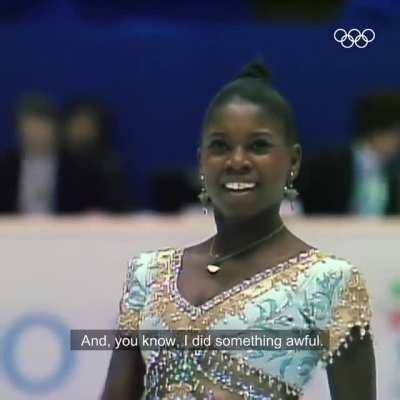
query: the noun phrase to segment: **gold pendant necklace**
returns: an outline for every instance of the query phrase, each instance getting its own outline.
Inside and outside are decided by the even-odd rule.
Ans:
[[[210,256],[214,258],[214,262],[207,265],[206,270],[211,274],[215,274],[221,270],[220,264],[228,259],[233,257],[246,251],[262,242],[267,240],[271,238],[277,234],[286,227],[282,224],[280,226],[266,236],[259,239],[247,245],[241,249],[224,256],[220,257],[213,254],[213,250],[215,242],[215,236],[214,236],[209,253]]]
[[[207,269],[209,273],[214,274],[218,272],[221,268],[219,266],[211,264],[209,264],[208,266],[207,264]]]

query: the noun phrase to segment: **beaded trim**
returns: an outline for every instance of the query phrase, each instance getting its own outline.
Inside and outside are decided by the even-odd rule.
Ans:
[[[191,319],[194,320],[204,313],[227,299],[235,294],[240,292],[256,284],[261,281],[271,277],[275,275],[286,271],[293,266],[306,261],[312,256],[317,253],[318,249],[312,248],[310,250],[300,253],[296,256],[256,274],[240,283],[233,286],[232,288],[228,289],[208,300],[204,303],[198,306],[196,306],[188,302],[179,292],[177,284],[180,272],[182,268],[183,249],[178,249],[173,256],[173,273],[170,278],[170,290],[179,307],[189,314]]]
[[[149,274],[151,286],[147,305],[142,312],[126,309],[124,301],[130,293],[125,290],[131,285],[134,272],[137,266],[137,257],[131,260],[119,317],[120,329],[138,329],[141,322],[146,316],[156,316],[166,329],[186,329],[191,330],[211,328],[217,322],[228,315],[236,315],[245,318],[245,307],[248,302],[279,284],[288,285],[296,289],[298,279],[301,274],[307,275],[307,270],[318,261],[322,261],[328,255],[314,248],[255,275],[250,278],[215,296],[199,306],[191,305],[179,292],[177,285],[179,274],[182,268],[183,249],[165,248],[159,250],[154,259],[154,274]],[[160,356],[164,359],[167,352],[161,351],[149,364],[146,378],[149,390],[166,391],[166,397],[151,397],[155,398],[176,398],[175,394],[189,400],[193,390],[204,394],[203,398],[212,399],[212,389],[222,388],[248,399],[270,399],[277,400],[284,392],[277,394],[267,394],[264,387],[263,397],[249,397],[248,393],[256,389],[253,385],[252,376],[260,379],[256,384],[265,384],[272,390],[281,389],[292,395],[302,395],[301,389],[278,379],[267,375],[262,370],[255,370],[242,360],[235,359],[221,350],[217,355],[207,350],[200,358],[207,359],[207,363],[211,368],[197,370],[197,374],[201,372],[201,382],[195,387],[190,385],[195,381],[189,380],[183,385],[182,380],[174,383],[172,379],[168,386],[161,384],[159,378],[153,374],[154,365],[160,362]],[[335,356],[340,356],[342,346],[347,348],[352,339],[350,331],[354,326],[360,326],[361,339],[366,335],[371,315],[369,299],[364,280],[356,268],[352,268],[350,281],[340,290],[338,306],[334,308],[332,322],[328,325],[330,332],[330,349],[323,353],[322,359],[332,364]],[[235,365],[229,372],[232,379],[239,380],[242,386],[231,385],[224,366]],[[169,363],[165,371],[158,369],[163,379],[167,376],[174,376]],[[218,368],[214,367],[219,362]],[[186,392],[189,397],[185,397]]]
[[[209,329],[219,321],[229,315],[236,315],[246,321],[245,309],[249,301],[267,292],[279,284],[288,285],[295,289],[301,274],[307,274],[307,270],[314,264],[323,259],[326,255],[316,249],[312,249],[263,272],[258,273],[251,278],[223,292],[200,306],[194,306],[185,300],[180,294],[176,286],[178,270],[181,266],[182,250],[170,249],[159,252],[158,259],[159,266],[151,281],[150,300],[148,305],[145,309],[145,317],[156,317],[165,329],[205,330]]]
[[[252,368],[242,359],[237,359],[228,355],[225,351],[205,350],[192,352],[175,350],[177,351],[167,351],[153,352],[146,374],[145,382],[146,396],[155,399],[195,399],[201,393],[203,399],[214,399],[214,394],[220,391],[233,393],[244,399],[259,400],[282,400],[289,395],[297,397],[303,394],[302,389],[298,386],[289,384],[279,378],[268,375],[261,369]]]
[[[137,330],[139,327],[141,319],[141,312],[137,310],[134,310],[129,307],[130,291],[135,278],[134,276],[135,272],[140,266],[139,259],[141,258],[138,256],[134,256],[129,260],[126,275],[123,286],[122,293],[122,297],[119,304],[118,329],[129,330]]]
[[[124,311],[126,312],[121,311],[118,318],[118,329],[125,330],[136,330],[138,329],[140,324],[141,318],[140,312],[136,312],[131,310],[127,311]]]
[[[302,394],[302,389],[296,385],[290,384],[277,377],[266,374],[262,369],[252,367],[242,358],[236,358],[223,351],[217,351],[213,350],[208,352],[204,357],[207,361],[207,365],[211,366],[210,371],[205,371],[203,374],[215,384],[222,384],[222,388],[234,393],[238,394],[246,399],[251,398],[257,398],[257,394],[262,397],[269,392],[271,397],[279,400],[282,394],[289,395],[298,396]],[[241,385],[233,385],[233,376]],[[225,372],[229,370],[235,372],[230,376]]]
[[[340,356],[342,352],[342,345],[346,350],[353,339],[351,332],[352,327],[360,327],[360,339],[363,339],[369,331],[368,329],[372,316],[370,298],[366,286],[365,281],[357,268],[352,267],[350,280],[341,291],[338,304],[333,311],[333,317],[329,327],[330,336],[329,345],[329,349],[324,352],[322,358],[327,364],[332,364],[336,356]]]

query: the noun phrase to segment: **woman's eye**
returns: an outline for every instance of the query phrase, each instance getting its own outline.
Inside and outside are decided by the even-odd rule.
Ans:
[[[214,140],[209,144],[209,148],[215,151],[220,152],[228,150],[229,148],[228,144],[225,141],[221,140]]]
[[[264,152],[269,150],[271,146],[270,143],[264,140],[256,140],[250,146],[253,151],[260,152]]]

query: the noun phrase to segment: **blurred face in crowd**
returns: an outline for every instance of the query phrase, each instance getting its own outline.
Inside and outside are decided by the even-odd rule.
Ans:
[[[250,217],[272,208],[279,208],[283,195],[283,189],[292,170],[297,174],[300,162],[300,149],[298,145],[292,146],[286,143],[283,122],[271,115],[266,113],[260,105],[242,100],[234,100],[222,107],[215,118],[209,122],[203,135],[201,154],[201,171],[204,175],[206,188],[216,211],[231,219],[240,219]],[[245,190],[238,190],[237,184],[241,185],[244,183],[251,185]]]
[[[96,143],[99,139],[99,132],[100,128],[97,119],[89,113],[82,112],[72,115],[66,122],[65,127],[65,132],[67,144],[70,148],[74,148],[78,149]]]
[[[369,141],[371,147],[376,151],[383,162],[389,162],[400,153],[400,125],[377,132],[373,135],[371,137]]]
[[[55,120],[45,115],[33,114],[20,115],[18,122],[18,128],[23,151],[27,153],[35,155],[48,154],[54,152],[56,147],[57,133],[57,125]]]

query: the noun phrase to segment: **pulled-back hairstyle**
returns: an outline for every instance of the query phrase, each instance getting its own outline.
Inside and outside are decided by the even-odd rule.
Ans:
[[[244,67],[244,68],[237,78],[222,87],[209,104],[204,120],[203,127],[203,132],[208,124],[214,120],[220,109],[232,101],[239,100],[248,101],[261,107],[267,115],[271,116],[278,119],[283,122],[285,130],[285,140],[287,144],[294,144],[298,142],[298,136],[296,122],[292,108],[283,96],[271,86],[270,79],[270,74],[263,61],[259,58]]]

